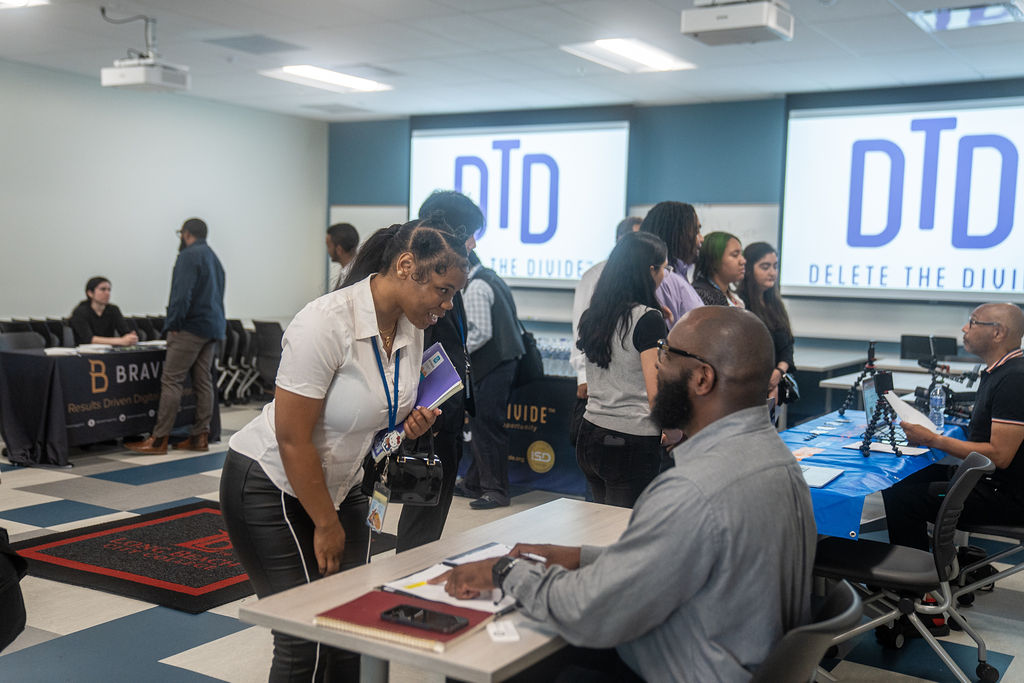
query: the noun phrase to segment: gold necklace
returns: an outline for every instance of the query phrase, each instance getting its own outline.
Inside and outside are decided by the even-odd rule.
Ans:
[[[396,322],[390,334],[385,333],[382,329],[378,327],[378,330],[380,334],[383,344],[386,348],[390,348],[395,335],[397,331],[398,320]]]

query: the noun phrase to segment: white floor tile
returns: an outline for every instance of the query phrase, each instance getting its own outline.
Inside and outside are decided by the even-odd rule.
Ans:
[[[27,610],[28,625],[41,630],[66,635],[152,608],[153,604],[86,588],[60,583],[27,575],[21,583]]]
[[[262,627],[252,627],[160,660],[163,663],[231,683],[262,683],[266,680],[272,662],[273,642],[270,630]]]
[[[0,526],[6,529],[10,537],[12,542],[16,542],[18,535],[26,532],[37,531],[43,528],[37,526],[25,524],[3,518],[3,514],[0,512]]]
[[[0,490],[0,511],[9,510],[62,500],[61,498],[34,493],[11,488],[5,485]]]
[[[112,521],[126,519],[139,516],[138,514],[126,511],[122,511],[79,520],[49,527],[53,531],[67,531]]]
[[[77,478],[79,475],[73,473],[73,469],[54,469],[35,467],[20,467],[2,474],[3,489],[23,488],[40,484],[44,484],[62,480]]]

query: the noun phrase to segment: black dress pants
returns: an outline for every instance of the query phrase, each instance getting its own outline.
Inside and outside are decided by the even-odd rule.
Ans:
[[[262,598],[320,578],[313,545],[314,525],[297,498],[283,492],[270,480],[256,461],[229,449],[223,468],[220,491],[221,511],[234,549],[249,576],[258,597]],[[274,655],[269,681],[275,683],[290,681],[359,681],[359,655],[274,632]],[[365,563],[369,531],[365,522],[368,511],[368,500],[356,487],[339,506],[338,516],[347,537],[341,567],[342,571]]]
[[[576,447],[577,462],[586,479],[594,501],[598,503],[632,508],[636,500],[646,487],[661,471],[663,449],[660,444],[660,436],[644,436],[628,434],[600,427],[583,419]]]
[[[508,401],[518,365],[518,360],[509,360],[500,364],[485,376],[475,381],[475,414],[470,420],[472,461],[466,473],[465,482],[467,489],[482,494],[487,494],[500,504],[506,505],[510,502],[508,464],[510,438],[504,427],[507,416]]]
[[[887,525],[891,543],[917,548],[926,551],[930,549],[927,528],[928,522],[934,522],[943,499],[938,493],[930,491],[932,482],[949,482],[953,468],[941,465],[932,465],[915,473],[882,492],[885,508]],[[1024,525],[1024,497],[1012,487],[986,477],[979,481],[966,500],[959,524]]]

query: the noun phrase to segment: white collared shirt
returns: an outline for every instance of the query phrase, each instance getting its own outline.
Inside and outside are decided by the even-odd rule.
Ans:
[[[314,299],[298,313],[286,329],[282,343],[282,356],[276,381],[278,387],[302,396],[324,400],[324,412],[314,427],[312,437],[323,467],[326,483],[333,500],[339,502],[359,480],[362,474],[361,466],[375,433],[388,426],[387,400],[373,348],[379,343],[379,331],[368,278],[361,282]],[[423,334],[403,315],[399,321],[390,359],[380,350],[389,392],[393,392],[395,357],[400,356],[398,425],[408,416],[414,406],[423,351]],[[230,439],[229,446],[237,452],[257,460],[266,474],[282,491],[295,496],[283,468],[275,430],[275,402],[270,402],[258,416]]]

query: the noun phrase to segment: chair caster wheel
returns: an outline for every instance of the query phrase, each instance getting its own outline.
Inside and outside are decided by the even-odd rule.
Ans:
[[[975,594],[972,592],[959,596],[957,599],[958,604],[965,607],[969,607],[972,606],[975,600]]]
[[[877,641],[883,648],[890,649],[902,649],[906,641],[906,637],[898,621],[893,624],[888,626],[881,626],[875,629],[875,636]]]
[[[999,671],[994,667],[984,662],[980,662],[976,670],[976,673],[980,680],[986,683],[995,683],[999,678]]]

